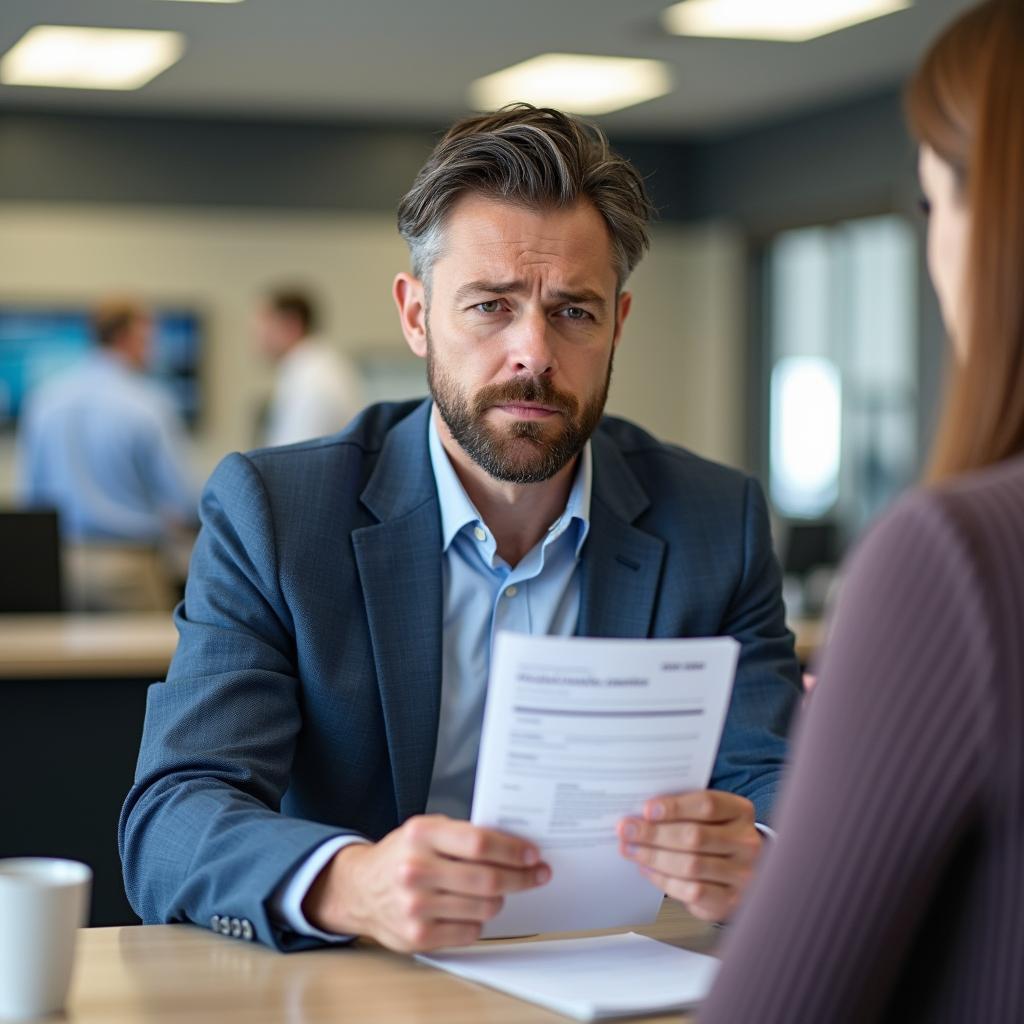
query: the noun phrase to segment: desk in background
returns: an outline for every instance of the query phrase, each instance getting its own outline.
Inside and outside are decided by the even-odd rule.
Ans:
[[[177,633],[168,613],[134,614],[9,615],[0,617],[0,679],[104,679],[163,678],[177,644]]]
[[[94,615],[0,616],[0,811],[0,856],[45,855],[69,857],[90,863],[95,873],[91,923],[97,926],[136,922],[123,890],[117,846],[117,822],[121,805],[133,778],[143,723],[147,685],[165,675],[178,638],[169,613],[138,615]]]
[[[127,924],[136,922],[123,890],[115,835],[120,807],[132,782],[142,730],[147,685],[164,677],[178,640],[169,613],[133,615],[0,616],[0,779],[0,856],[51,855],[83,860],[94,868],[93,925]],[[820,641],[821,625],[810,620],[791,623],[797,638],[797,652],[805,665]]]
[[[808,667],[823,644],[825,637],[825,622],[820,619],[793,619],[787,624],[796,637],[796,654],[802,666]]]
[[[92,929],[81,933],[65,1024],[251,1024],[316,1024],[341,1021],[380,1022],[384,1024],[554,1024],[567,1018],[426,966],[372,944],[360,942],[352,948],[283,954],[241,940],[222,937],[189,925]],[[657,939],[702,952],[711,952],[720,933],[690,916],[675,901],[666,901],[656,924],[636,930]],[[644,1018],[647,1022],[682,1022],[692,1017],[677,1014]]]
[[[0,616],[0,679],[163,678],[176,646],[178,637],[169,614],[146,613],[135,615],[70,615]],[[797,619],[789,624],[796,636],[796,651],[802,663],[808,662],[823,641],[823,624],[817,619]]]

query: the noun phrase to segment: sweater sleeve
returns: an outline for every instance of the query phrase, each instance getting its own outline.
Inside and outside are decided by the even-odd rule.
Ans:
[[[985,770],[985,727],[993,654],[975,570],[965,543],[938,496],[922,492],[905,501],[870,534],[850,564],[815,693],[798,730],[792,773],[783,792],[776,824],[778,834],[723,949],[723,967],[699,1018],[703,1024],[756,1020],[768,1024],[871,1022],[883,1016],[915,934],[966,829],[978,811]]]

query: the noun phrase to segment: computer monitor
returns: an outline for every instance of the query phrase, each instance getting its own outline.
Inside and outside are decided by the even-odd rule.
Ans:
[[[15,426],[28,394],[41,383],[67,370],[86,357],[93,345],[90,311],[86,307],[0,302],[0,431],[10,430]],[[150,375],[170,393],[186,423],[194,428],[200,412],[199,366],[202,343],[202,319],[194,309],[157,307],[154,311],[153,358]]]
[[[52,510],[12,511],[0,510],[0,613],[46,613],[62,611],[60,541],[57,512]]]
[[[835,566],[840,558],[840,539],[838,525],[833,521],[790,521],[783,549],[783,570],[787,575],[804,576],[816,568],[823,566]]]

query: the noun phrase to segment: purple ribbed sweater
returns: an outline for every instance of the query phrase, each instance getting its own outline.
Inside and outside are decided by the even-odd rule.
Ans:
[[[828,1024],[914,1021],[995,1024],[1024,1022],[1024,458],[1016,458],[936,490],[920,491],[903,500],[863,541],[848,568],[813,698],[800,725],[791,773],[781,797],[776,826],[779,834],[723,947],[724,967],[698,1019],[704,1024]]]

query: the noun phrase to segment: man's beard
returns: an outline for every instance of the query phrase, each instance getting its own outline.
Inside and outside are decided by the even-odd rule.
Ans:
[[[498,481],[520,484],[533,484],[549,480],[578,455],[598,425],[605,406],[611,378],[613,358],[610,354],[607,373],[602,388],[582,408],[576,398],[557,389],[546,378],[524,377],[486,386],[468,398],[454,378],[439,367],[433,355],[433,346],[428,332],[427,376],[431,394],[441,416],[455,440],[480,467]],[[558,410],[560,428],[547,419],[513,421],[505,428],[495,428],[486,423],[484,417],[490,407],[518,402],[537,403]]]

